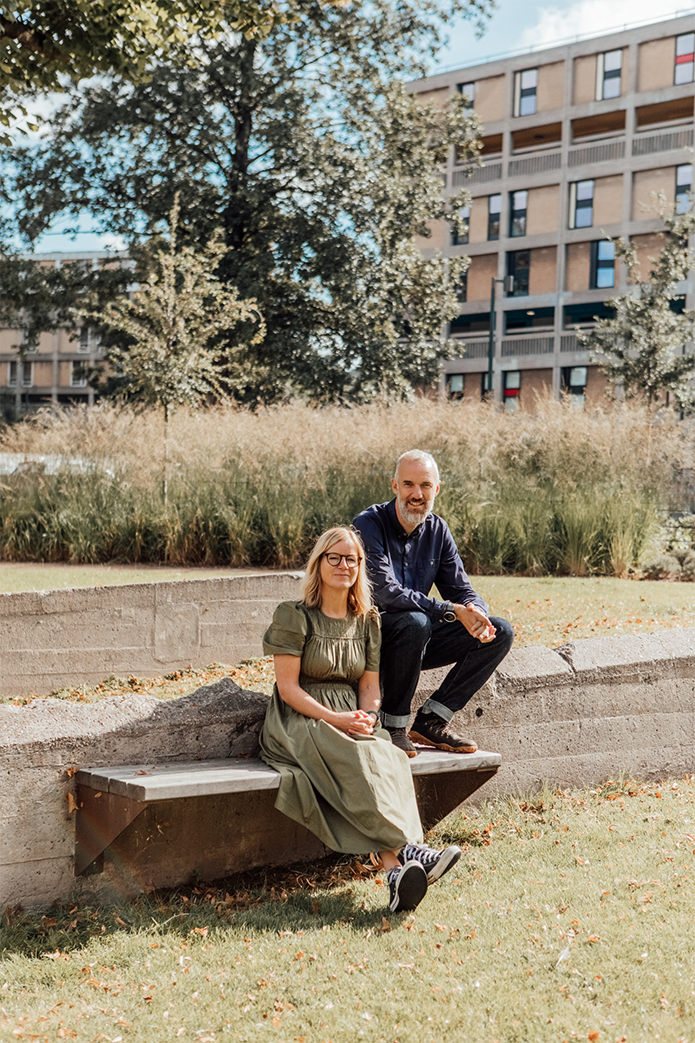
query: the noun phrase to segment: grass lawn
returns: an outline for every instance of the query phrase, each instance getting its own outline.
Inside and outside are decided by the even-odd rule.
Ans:
[[[509,619],[516,630],[516,647],[532,644],[555,646],[574,639],[695,626],[695,584],[621,580],[610,578],[587,579],[546,577],[542,578],[481,576],[474,578],[474,585],[488,602],[492,613]],[[91,702],[103,697],[136,691],[162,698],[177,698],[231,674],[241,687],[271,693],[274,677],[271,659],[257,659],[233,666],[213,664],[203,669],[182,670],[166,676],[153,678],[111,677],[98,685],[65,689],[52,693],[54,697]],[[103,575],[103,582],[131,582],[151,578],[196,578],[205,574],[228,574],[235,570],[168,570],[156,567],[151,570],[86,567],[92,577]],[[62,566],[26,566],[0,565],[0,584],[8,585],[7,570],[17,569],[18,582],[27,583],[34,577],[32,589],[41,589],[51,582],[52,570],[60,573]],[[65,586],[73,585],[75,571],[84,567],[65,567]],[[27,699],[1,700],[22,703]]]
[[[184,580],[236,575],[245,575],[268,571],[262,568],[181,568],[161,566],[140,566],[82,565],[0,562],[0,593],[7,592],[32,591],[76,587]]]
[[[298,1043],[441,1043],[446,1040],[507,1043],[692,1041],[695,1036],[695,900],[692,887],[695,858],[695,784],[689,778],[660,786],[615,782],[594,790],[540,794],[526,800],[501,800],[451,816],[434,840],[460,843],[465,851],[456,868],[433,888],[413,915],[392,915],[386,911],[386,886],[369,868],[338,857],[302,870],[250,874],[215,885],[155,894],[107,910],[85,900],[39,913],[6,910],[0,944],[0,1039],[123,1043],[156,1040]]]

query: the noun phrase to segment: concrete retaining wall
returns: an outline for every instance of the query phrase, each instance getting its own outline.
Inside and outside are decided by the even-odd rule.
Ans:
[[[539,646],[512,651],[490,684],[455,718],[459,728],[473,735],[481,748],[500,752],[504,763],[498,775],[480,794],[528,790],[546,780],[561,786],[593,784],[623,769],[645,779],[695,771],[695,629],[654,634],[578,641],[555,651]],[[163,703],[146,696],[115,697],[88,706],[38,700],[24,707],[0,706],[0,908],[20,902],[27,906],[46,905],[56,898],[78,897],[84,889],[99,894],[100,877],[73,877],[74,821],[67,798],[72,788],[72,767],[215,758],[252,751],[266,698],[244,693],[228,680],[175,702]],[[423,675],[418,702],[437,687],[439,671]]]
[[[57,688],[101,681],[108,675],[156,676],[190,665],[202,667],[215,661],[234,665],[246,658],[262,655],[262,636],[279,601],[296,598],[300,573],[288,572],[194,580],[19,593],[0,594],[0,696],[46,695]]]

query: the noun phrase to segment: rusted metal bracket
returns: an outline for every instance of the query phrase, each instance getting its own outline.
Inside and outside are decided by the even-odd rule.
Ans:
[[[148,806],[148,802],[142,802],[108,792],[97,791],[78,782],[76,788],[76,808],[75,875],[83,875],[108,847],[137,817]]]
[[[422,824],[425,831],[429,830],[460,805],[498,772],[496,766],[475,771],[452,771],[439,774],[413,774],[413,780]]]

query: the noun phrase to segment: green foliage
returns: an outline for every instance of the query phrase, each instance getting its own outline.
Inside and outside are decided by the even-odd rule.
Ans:
[[[13,347],[23,355],[28,347],[37,343],[41,333],[63,329],[74,335],[79,324],[79,310],[88,297],[98,314],[116,296],[124,293],[133,276],[131,265],[116,256],[112,259],[101,259],[95,269],[90,261],[65,264],[60,267],[47,266],[31,258],[15,252],[3,252],[0,247],[0,324],[6,329],[19,331],[22,337]]]
[[[277,22],[291,14],[291,4],[284,14],[277,4],[263,0],[98,0],[12,0],[0,9],[0,90],[5,98],[17,98],[34,91],[62,91],[67,78],[77,81],[101,74],[113,73],[122,78],[144,82],[148,79],[148,63],[155,57],[173,56],[189,38],[196,34],[219,35],[223,23],[252,37],[267,34]],[[11,102],[0,109],[0,122],[7,126],[20,115],[27,115],[24,105],[17,104],[13,110]],[[11,138],[5,134],[0,136],[2,143],[11,145]],[[37,130],[37,126],[27,122],[28,129]]]
[[[594,330],[585,334],[579,333],[578,338],[593,354],[610,381],[622,388],[626,398],[643,398],[650,407],[664,401],[664,392],[670,392],[681,409],[689,407],[695,398],[692,380],[695,370],[695,356],[692,345],[686,350],[695,330],[695,311],[674,312],[670,304],[683,296],[677,287],[695,267],[695,253],[688,246],[688,239],[695,231],[695,209],[679,215],[668,210],[662,197],[661,216],[665,225],[665,244],[652,266],[648,280],[639,282],[635,290],[608,302],[615,310],[614,318],[597,320]],[[634,245],[619,239],[616,243],[616,257],[622,257],[631,282],[636,280],[637,258]]]
[[[46,454],[64,461],[55,474],[25,471],[4,477],[0,513],[0,556],[10,560],[162,562],[196,565],[301,565],[318,533],[334,524],[349,523],[362,508],[391,497],[389,479],[396,457],[416,441],[436,454],[443,478],[437,511],[448,521],[469,570],[480,573],[623,574],[639,563],[670,500],[672,475],[680,466],[685,426],[665,422],[656,429],[640,411],[588,415],[548,401],[536,416],[509,416],[481,406],[462,407],[421,401],[411,406],[312,409],[297,405],[253,413],[233,408],[177,412],[167,426],[152,412],[135,416],[105,407],[55,416],[44,415],[6,431],[1,451]],[[163,460],[168,460],[168,511],[164,506],[161,485]]]
[[[263,323],[253,300],[239,300],[237,290],[222,283],[215,273],[226,252],[216,235],[202,251],[194,251],[190,246],[179,249],[177,241],[179,205],[177,196],[170,215],[168,249],[156,249],[150,260],[151,271],[147,281],[134,292],[132,301],[123,295],[101,308],[98,299],[80,313],[80,317],[105,329],[110,345],[106,353],[107,363],[114,369],[113,392],[143,407],[154,406],[163,407],[167,419],[172,409],[185,404],[194,407],[208,394],[220,392],[223,378],[232,385],[240,379],[235,363],[232,342],[227,341],[225,358],[220,359],[217,347],[221,334],[229,332],[243,323],[255,324],[258,331],[251,339],[255,343],[263,338]]]
[[[329,6],[305,0],[300,22],[280,25],[265,39],[246,39],[234,33],[195,42],[181,63],[153,64],[148,85],[101,81],[74,93],[69,104],[56,115],[40,148],[16,150],[7,174],[7,195],[22,202],[22,234],[34,240],[60,212],[67,216],[89,212],[96,224],[125,237],[132,247],[159,233],[177,191],[181,200],[180,236],[183,243],[207,242],[218,227],[228,251],[218,273],[244,297],[256,299],[268,330],[260,345],[251,326],[245,340],[246,385],[235,389],[239,401],[268,403],[293,393],[319,400],[366,400],[384,391],[398,395],[436,378],[439,358],[456,350],[442,341],[442,323],[459,311],[454,288],[466,261],[424,258],[413,242],[416,235],[430,236],[429,223],[453,217],[466,197],[464,192],[447,203],[442,198],[442,163],[453,146],[469,158],[478,154],[478,121],[457,96],[444,110],[418,103],[397,80],[419,71],[412,55],[437,47],[449,4],[435,0],[424,9],[412,1]],[[487,8],[485,3],[456,0],[450,10],[469,16]]]

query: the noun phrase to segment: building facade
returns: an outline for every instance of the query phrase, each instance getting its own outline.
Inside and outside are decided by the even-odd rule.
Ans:
[[[87,385],[86,372],[101,360],[99,337],[95,331],[85,326],[79,330],[75,339],[65,330],[42,334],[36,343],[27,343],[19,330],[0,329],[0,408],[7,417],[13,418],[47,404],[94,404],[95,390]],[[74,263],[93,267],[123,263],[124,254],[103,251],[78,251],[31,255],[45,267],[57,267]]]
[[[602,399],[606,380],[577,341],[576,328],[590,328],[595,317],[609,314],[604,301],[628,290],[625,267],[616,261],[609,238],[626,237],[635,244],[643,278],[662,244],[655,193],[686,209],[693,176],[693,146],[695,21],[691,15],[439,74],[409,85],[421,99],[441,106],[458,90],[474,108],[483,122],[482,167],[460,164],[452,154],[446,173],[446,192],[467,187],[474,199],[465,213],[469,231],[455,239],[447,222],[433,224],[431,238],[419,241],[425,255],[440,251],[446,256],[470,255],[471,264],[460,290],[460,314],[450,325],[450,335],[461,344],[461,357],[444,363],[441,390],[453,397],[480,398],[486,389],[492,279],[496,281],[494,397],[509,408],[532,403],[535,392],[570,393],[576,403]],[[695,277],[682,284],[683,306],[695,308]]]

